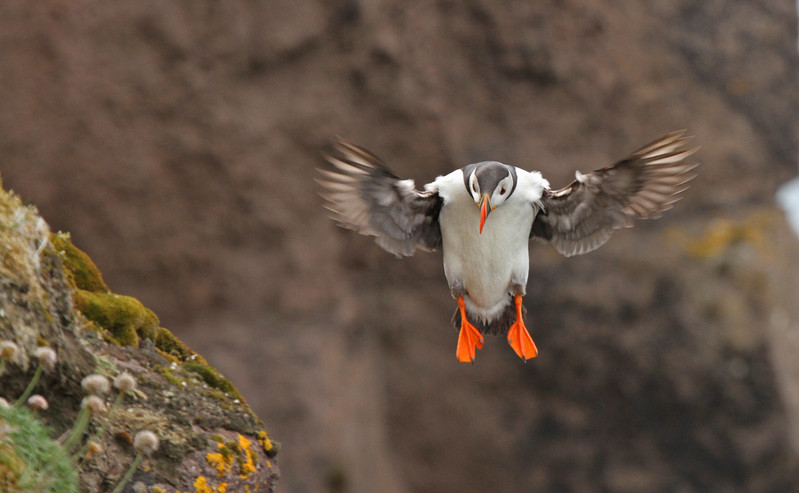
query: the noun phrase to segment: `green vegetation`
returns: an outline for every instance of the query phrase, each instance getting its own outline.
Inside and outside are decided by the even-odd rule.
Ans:
[[[26,408],[13,406],[0,408],[0,491],[7,493],[77,493],[77,474],[65,450],[50,438],[50,430],[32,413]]]
[[[68,280],[73,287],[79,289],[87,291],[109,293],[110,290],[104,281],[100,272],[95,264],[87,254],[73,245],[71,241],[69,233],[52,233],[50,236],[50,242],[59,254],[63,262]]]
[[[171,333],[168,329],[162,327],[158,329],[155,341],[156,343],[156,347],[166,355],[173,357],[180,361],[184,361],[194,356],[199,360],[204,362],[205,360],[196,354],[181,341]]]
[[[211,387],[222,391],[237,399],[243,401],[243,397],[239,393],[232,383],[224,377],[215,369],[206,363],[195,361],[186,361],[183,365],[185,369],[197,374],[203,381]]]
[[[159,321],[156,315],[134,298],[127,296],[101,292],[93,292],[81,289],[77,289],[75,293],[75,307],[82,312],[85,317],[110,332],[115,342],[120,345],[138,347],[140,338],[156,340],[159,327]]]
[[[69,233],[52,234],[33,206],[23,204],[19,197],[0,189],[0,283],[16,291],[24,302],[12,305],[21,308],[15,315],[24,321],[16,324],[8,311],[0,319],[3,337],[14,337],[16,342],[0,341],[0,371],[6,391],[0,401],[0,493],[77,493],[84,477],[115,477],[114,471],[99,471],[102,462],[92,461],[112,439],[119,447],[121,437],[148,426],[165,440],[156,461],[146,463],[145,470],[152,467],[166,477],[175,479],[174,465],[183,460],[186,454],[208,446],[206,435],[185,437],[184,429],[170,424],[166,413],[143,411],[149,392],[137,390],[135,378],[120,379],[116,359],[129,357],[134,361],[147,360],[166,380],[149,373],[139,378],[165,403],[179,393],[197,396],[198,408],[220,409],[215,421],[224,420],[226,411],[236,411],[236,427],[245,429],[251,425],[247,416],[239,416],[238,411],[251,412],[231,382],[162,326],[156,314],[134,298],[112,293],[91,257],[72,244]],[[64,412],[77,394],[72,377],[90,372],[119,377],[118,393],[109,410],[103,397],[111,390],[83,389],[94,394],[84,398],[73,426],[57,440],[45,423],[51,423],[56,429],[69,428],[71,412]],[[240,477],[247,480],[257,469],[256,451],[242,435],[235,448],[228,442],[229,459],[238,464]],[[126,483],[153,447],[137,447],[134,438],[130,441],[139,454],[114,491],[130,490]],[[77,336],[76,342],[92,353],[78,357],[74,349],[57,338],[63,318],[70,321],[69,337]],[[57,363],[39,354],[50,347],[65,347],[72,360]],[[135,413],[120,408],[124,394],[139,402]],[[153,341],[142,359],[136,349],[145,338]],[[39,366],[25,388],[29,365],[39,358]],[[24,391],[7,407],[10,390],[24,387]],[[268,439],[258,442],[273,455],[278,450]],[[152,351],[153,346],[169,363],[161,366]],[[55,412],[47,413],[47,400],[54,404]],[[107,432],[111,423],[122,431]],[[109,347],[103,341],[129,348]],[[69,370],[62,377],[51,373]],[[151,491],[165,491],[155,485]],[[66,385],[52,385],[57,380]]]

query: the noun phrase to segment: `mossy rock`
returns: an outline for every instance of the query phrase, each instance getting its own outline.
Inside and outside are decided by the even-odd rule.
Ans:
[[[0,338],[16,341],[21,350],[15,363],[8,366],[0,381],[5,398],[20,391],[29,379],[34,348],[44,345],[58,348],[57,371],[43,373],[39,389],[50,401],[50,411],[34,414],[22,408],[0,408],[0,493],[49,493],[106,492],[121,479],[124,467],[132,462],[135,452],[130,442],[121,439],[145,428],[156,432],[162,445],[134,474],[132,483],[141,482],[152,492],[194,491],[200,479],[217,478],[217,469],[208,463],[208,430],[227,436],[237,432],[252,442],[263,425],[229,381],[161,325],[156,315],[135,298],[112,293],[91,258],[72,244],[68,233],[52,234],[34,206],[24,204],[18,196],[0,189],[0,277],[4,289],[0,290]],[[84,376],[95,371],[110,377],[128,369],[137,373],[138,386],[114,414],[113,426],[92,439],[104,452],[95,454],[92,449],[75,462],[53,438],[70,430],[82,392],[79,383]],[[279,471],[264,447],[247,447],[241,465],[247,477],[237,474],[223,480],[229,487],[208,483],[216,491],[270,491]],[[58,431],[52,433],[41,423],[45,422]],[[155,344],[139,344],[142,339],[151,339]],[[123,491],[133,491],[130,483]]]
[[[74,288],[92,292],[100,292],[107,293],[111,291],[104,281],[100,272],[96,265],[86,253],[74,246],[71,240],[69,233],[52,233],[50,236],[50,241],[60,256],[64,265],[68,280]]]
[[[183,365],[185,369],[196,374],[208,385],[213,388],[217,389],[230,395],[237,399],[243,400],[243,398],[233,384],[214,368],[203,361],[186,361]]]
[[[156,340],[155,338],[156,347],[165,354],[173,357],[181,361],[185,361],[191,358],[193,358],[201,362],[205,363],[205,359],[198,355],[175,336],[166,328],[160,327],[157,331]]]
[[[85,317],[108,331],[117,343],[123,346],[129,346],[138,347],[140,338],[156,341],[160,323],[157,316],[140,302],[132,297],[112,293],[94,292],[78,289],[74,292],[76,308],[81,311]]]
[[[12,407],[0,408],[0,491],[7,493],[77,493],[77,473],[66,451],[51,438],[49,429],[26,408]]]

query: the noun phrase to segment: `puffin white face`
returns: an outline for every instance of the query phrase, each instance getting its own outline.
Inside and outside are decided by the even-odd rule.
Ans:
[[[490,197],[492,209],[500,206],[506,201],[514,187],[514,181],[509,172],[508,175],[499,182],[494,189]]]
[[[515,189],[516,181],[515,169],[511,166],[496,162],[483,162],[467,166],[464,170],[467,189],[475,202],[481,208],[481,215],[480,232],[482,232],[486,219],[490,212],[503,204],[512,194]]]

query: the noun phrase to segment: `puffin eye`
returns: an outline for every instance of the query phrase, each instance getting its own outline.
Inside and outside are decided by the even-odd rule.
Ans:
[[[506,192],[506,188],[504,187],[502,187],[500,191],[500,195],[504,195]]]

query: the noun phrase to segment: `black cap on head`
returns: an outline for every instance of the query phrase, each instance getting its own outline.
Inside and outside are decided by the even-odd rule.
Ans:
[[[481,193],[491,193],[496,187],[499,182],[510,174],[512,178],[513,185],[508,196],[512,194],[516,187],[517,181],[515,167],[494,161],[486,161],[468,165],[463,168],[464,184],[471,196],[470,183],[471,174],[475,174]]]

